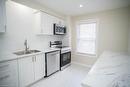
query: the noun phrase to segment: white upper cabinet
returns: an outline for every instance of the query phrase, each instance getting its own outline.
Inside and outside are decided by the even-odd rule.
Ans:
[[[41,12],[38,12],[34,15],[37,15],[35,17],[36,21],[34,22],[36,22],[36,26],[37,34],[50,35],[54,35],[53,29],[53,25],[54,23],[64,25],[64,20],[58,18],[54,16],[48,14],[40,11]]]
[[[42,33],[48,35],[53,35],[53,16],[47,14],[42,12],[41,23],[41,27],[42,25],[41,30],[42,28]]]
[[[53,23],[55,23],[61,25],[65,25],[65,21],[56,17],[53,17]]]
[[[6,4],[5,6],[6,0],[0,0],[0,33],[3,32],[7,31],[6,30],[6,8],[5,10],[6,6],[5,8]]]

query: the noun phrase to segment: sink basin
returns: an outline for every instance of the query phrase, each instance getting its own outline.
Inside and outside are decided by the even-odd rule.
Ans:
[[[35,53],[40,52],[42,51],[36,50],[29,50],[27,51],[22,51],[14,52],[14,54],[19,55],[23,55]]]

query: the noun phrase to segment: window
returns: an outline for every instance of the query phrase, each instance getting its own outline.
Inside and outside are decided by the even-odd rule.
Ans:
[[[80,22],[82,23],[78,23],[77,34],[77,52],[80,53],[88,54],[92,55],[96,55],[96,45],[97,35],[97,31],[96,33],[97,29],[96,30],[97,26],[97,22],[82,22],[84,23]]]

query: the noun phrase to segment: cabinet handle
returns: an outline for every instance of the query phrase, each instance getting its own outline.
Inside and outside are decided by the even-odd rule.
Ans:
[[[60,53],[58,52],[50,52],[52,53],[48,53],[48,55],[52,55],[52,56]]]

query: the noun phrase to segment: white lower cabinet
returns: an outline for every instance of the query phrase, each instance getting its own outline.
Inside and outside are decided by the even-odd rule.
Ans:
[[[30,84],[34,81],[34,71],[33,67],[34,69],[33,64],[33,60],[32,56],[30,57],[23,58],[18,60],[19,72],[19,87],[25,87]]]
[[[41,77],[45,76],[45,57],[44,59],[45,55],[43,54],[41,55],[36,55],[35,58],[34,67],[35,77],[35,81],[39,80]]]
[[[43,77],[44,77],[45,72],[44,67],[45,62],[44,64],[44,62],[45,58],[44,60],[44,55],[42,54],[37,54],[39,55],[31,56],[24,58],[18,59],[19,73],[19,87],[25,87],[38,80]]]
[[[0,87],[25,87],[38,80],[44,77],[45,75],[45,54],[38,54],[36,55],[25,57],[15,60],[5,62],[1,62],[0,65]]]
[[[17,68],[18,70],[17,64],[17,60],[13,60],[11,61],[0,63],[0,87],[18,87],[18,72]]]

